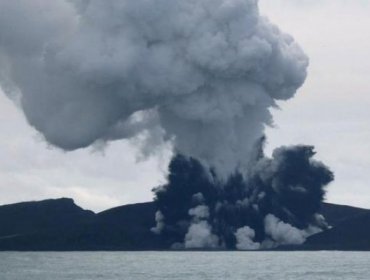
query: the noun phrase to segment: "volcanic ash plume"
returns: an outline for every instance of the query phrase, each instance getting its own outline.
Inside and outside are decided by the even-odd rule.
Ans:
[[[185,169],[176,171],[188,173],[187,167],[197,165],[199,170],[194,181],[205,180],[208,194],[197,190],[187,200],[186,219],[176,220],[184,229],[175,242],[192,247],[212,247],[219,246],[256,247],[256,241],[263,240],[262,223],[270,232],[273,225],[279,229],[277,236],[295,234],[286,222],[293,220],[301,227],[308,225],[307,212],[313,215],[321,196],[312,200],[314,205],[305,205],[309,212],[277,206],[295,203],[292,198],[305,201],[307,193],[311,195],[310,189],[300,185],[282,185],[287,178],[272,178],[281,174],[274,169],[286,165],[275,158],[271,161],[262,158],[258,142],[264,134],[264,127],[273,124],[270,110],[278,100],[286,100],[292,97],[305,80],[308,59],[290,35],[283,33],[258,12],[258,0],[32,0],[0,0],[0,83],[7,95],[18,100],[29,123],[39,131],[49,143],[66,150],[72,150],[98,143],[122,139],[137,139],[144,154],[151,153],[164,143],[171,143],[175,154],[184,155],[175,157],[171,165],[184,161]],[[230,196],[239,205],[247,204],[259,213],[257,197],[262,201],[264,196],[280,212],[261,218],[244,210],[235,216],[224,203]],[[156,232],[164,232],[172,225],[179,210],[173,205],[158,212]],[[188,194],[191,188],[185,182],[176,182],[185,188],[167,188],[169,198],[172,189],[180,191],[174,197]],[[325,169],[307,158],[307,168]],[[240,228],[229,227],[229,220],[239,219],[245,222],[232,222]],[[279,150],[277,157],[285,157],[288,152]],[[215,224],[216,212],[224,216]],[[307,182],[307,175],[304,171],[302,181]],[[319,185],[329,180],[324,176]],[[270,196],[269,191],[280,194]],[[210,200],[220,202],[210,205]],[[169,185],[173,185],[171,173]]]
[[[319,213],[321,204],[325,193],[324,186],[333,180],[333,175],[327,167],[312,158],[315,154],[312,146],[279,147],[273,153],[272,158],[267,158],[261,155],[257,158],[248,178],[236,173],[231,176],[226,183],[221,183],[216,174],[207,172],[200,162],[194,159],[179,155],[175,156],[170,165],[170,171],[167,184],[156,189],[156,202],[159,208],[156,216],[157,227],[152,229],[155,233],[160,233],[169,247],[177,248],[218,248],[246,250],[268,249],[283,245],[302,244],[308,236],[327,228],[325,220]]]

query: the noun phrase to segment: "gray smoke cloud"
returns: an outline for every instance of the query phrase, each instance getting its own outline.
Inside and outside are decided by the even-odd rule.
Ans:
[[[9,96],[17,97],[29,123],[44,135],[47,142],[66,150],[71,150],[86,147],[97,142],[139,137],[144,154],[153,151],[154,147],[170,140],[174,151],[197,159],[204,165],[212,168],[219,174],[218,178],[226,178],[236,171],[243,173],[248,172],[251,158],[255,157],[254,145],[263,134],[265,125],[272,125],[272,118],[269,110],[277,100],[286,100],[292,97],[305,80],[308,59],[292,37],[282,32],[259,13],[257,0],[108,0],[104,1],[96,0],[0,0],[0,83]]]
[[[155,189],[155,200],[158,211],[156,217],[157,226],[153,228],[153,232],[159,234],[164,243],[164,247],[181,248],[207,248],[249,250],[270,249],[286,245],[298,245],[304,243],[308,236],[330,228],[320,213],[327,185],[334,179],[333,173],[322,163],[314,159],[315,152],[313,146],[300,146],[278,147],[272,154],[272,158],[266,157],[261,151],[255,161],[254,167],[249,170],[250,176],[246,178],[239,174],[232,175],[226,183],[217,179],[218,174],[207,170],[199,161],[178,154],[171,160],[166,184]],[[263,146],[263,138],[259,144]]]

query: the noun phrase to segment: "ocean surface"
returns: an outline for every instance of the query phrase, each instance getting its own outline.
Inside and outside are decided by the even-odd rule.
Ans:
[[[328,280],[333,279],[370,279],[370,252],[327,252],[320,252],[112,252],[92,252],[56,253],[52,252],[42,253],[30,253],[6,252],[0,253],[0,280],[93,280],[98,279],[141,280],[156,279],[160,280],[175,279],[190,279],[194,280],[203,279],[241,279],[245,280],[254,279],[307,279],[311,280],[320,279]]]

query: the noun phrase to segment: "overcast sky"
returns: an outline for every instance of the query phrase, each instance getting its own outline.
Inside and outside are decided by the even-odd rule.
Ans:
[[[311,59],[308,79],[294,99],[280,105],[282,110],[273,112],[275,119],[276,127],[268,130],[267,154],[276,146],[302,143],[315,145],[318,153],[317,157],[329,166],[335,172],[336,180],[328,188],[327,200],[334,203],[347,204],[370,208],[370,156],[370,85],[368,76],[370,67],[370,0],[351,0],[260,0],[261,13],[266,15],[283,30],[293,35]],[[81,206],[97,211],[128,203],[147,201],[152,198],[151,189],[164,181],[169,155],[168,151],[164,151],[149,159],[138,159],[135,147],[128,142],[122,141],[112,143],[103,151],[95,151],[91,148],[68,153],[48,146],[42,139],[26,122],[20,110],[0,92],[0,184],[0,204],[60,197],[72,197]]]

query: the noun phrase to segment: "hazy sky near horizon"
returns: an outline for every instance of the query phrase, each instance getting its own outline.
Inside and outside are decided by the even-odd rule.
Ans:
[[[268,143],[267,150],[268,155],[273,148],[283,145],[298,144],[310,144],[315,146],[318,153],[317,158],[321,160],[333,170],[336,176],[335,182],[328,187],[327,201],[370,208],[370,110],[370,85],[368,77],[370,70],[370,0],[321,0],[260,0],[260,11],[284,31],[292,35],[299,43],[310,58],[309,74],[305,84],[293,100],[279,104],[282,109],[273,111],[276,127],[267,130]],[[152,199],[151,189],[165,181],[166,170],[170,153],[166,150],[148,159],[138,159],[138,154],[134,145],[126,141],[111,142],[104,151],[97,151],[90,148],[67,153],[49,146],[36,131],[27,124],[20,110],[0,91],[0,204],[49,198],[68,197],[74,198],[77,204],[97,211],[123,204],[145,201]]]

